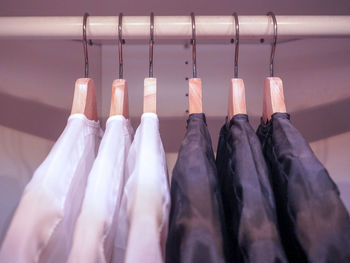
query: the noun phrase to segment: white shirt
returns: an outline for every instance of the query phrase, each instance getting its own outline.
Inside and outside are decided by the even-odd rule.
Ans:
[[[90,173],[83,203],[81,211],[76,224],[73,240],[73,244],[68,261],[70,263],[77,263],[81,262],[88,263],[101,263],[110,262],[111,259],[116,227],[112,228],[113,219],[116,218],[119,210],[122,190],[124,189],[124,173],[126,164],[127,154],[131,144],[133,132],[129,121],[122,116],[112,116],[107,121],[105,133],[102,140],[96,160]]]
[[[72,232],[77,214],[80,208],[86,181],[96,154],[101,134],[100,126],[98,122],[88,120],[83,114],[74,114],[69,117],[66,127],[47,157],[35,172],[31,180],[26,187],[24,191],[7,233],[0,252],[0,263],[20,263],[49,262],[63,262],[62,259],[66,257],[71,241],[70,233]],[[51,255],[47,249],[51,243],[53,249],[57,247],[57,243],[53,242],[55,236],[59,237],[61,245],[59,251],[64,253],[54,260],[50,261]],[[61,234],[56,235],[59,229]]]
[[[159,132],[159,123],[157,115],[153,113],[144,113],[141,119],[141,123],[137,130],[129,152],[127,163],[127,173],[129,176],[125,186],[121,209],[119,218],[123,219],[127,218],[127,227],[125,227],[125,221],[121,220],[121,225],[118,224],[118,228],[113,259],[114,262],[123,262],[125,247],[127,243],[125,255],[125,263],[157,263],[164,262],[165,245],[167,235],[170,204],[169,184],[167,172],[166,158]]]

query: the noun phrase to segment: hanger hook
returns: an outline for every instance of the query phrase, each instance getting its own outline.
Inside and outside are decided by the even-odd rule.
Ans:
[[[195,19],[195,15],[193,11],[191,14],[192,32],[192,37],[191,41],[192,45],[192,53],[193,71],[193,78],[197,78],[197,73],[196,56],[196,30]]]
[[[89,69],[88,58],[88,51],[87,46],[88,42],[87,40],[86,29],[87,19],[89,15],[88,13],[85,13],[83,19],[83,46],[84,50],[85,66],[85,78],[88,78]]]
[[[234,78],[238,78],[238,63],[239,45],[239,25],[238,16],[236,12],[233,13],[233,14],[235,21],[235,49],[234,66]]]
[[[125,42],[123,38],[122,37],[122,21],[123,13],[121,13],[119,14],[118,29],[118,44],[119,62],[119,79],[123,79],[123,61],[122,46]]]
[[[274,31],[274,35],[273,42],[271,46],[272,46],[270,58],[270,77],[273,77],[274,75],[274,61],[276,48],[277,40],[277,21],[274,13],[273,12],[269,12],[268,11],[267,16],[271,16],[273,21]]]
[[[155,13],[151,12],[150,17],[150,34],[149,51],[149,77],[152,78],[153,78],[153,54],[154,36],[154,14]]]

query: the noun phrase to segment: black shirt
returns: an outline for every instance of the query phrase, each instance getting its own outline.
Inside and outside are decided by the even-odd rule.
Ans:
[[[225,233],[224,227],[222,206],[211,140],[206,124],[205,114],[191,114],[188,119],[187,124],[187,131],[179,152],[177,161],[173,171],[171,189],[171,207],[168,237],[166,247],[166,263],[221,263],[225,262],[223,250],[223,233]]]
[[[272,263],[283,262],[287,262],[283,248],[281,244],[277,225],[276,210],[274,198],[268,175],[268,171],[262,151],[260,142],[254,131],[249,123],[247,114],[238,114],[233,117],[230,122],[225,124],[221,130],[218,146],[216,163],[221,187],[222,198],[224,206],[225,219],[230,240],[232,262]]]
[[[326,170],[316,157],[306,141],[291,123],[289,113],[275,113],[266,125],[262,123],[257,130],[270,171],[270,175],[277,207],[278,219],[282,241],[290,262],[335,263],[350,262],[350,221],[348,213],[340,198],[338,189]]]

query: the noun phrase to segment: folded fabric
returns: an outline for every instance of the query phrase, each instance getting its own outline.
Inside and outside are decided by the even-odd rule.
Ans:
[[[335,262],[339,263],[350,262],[350,220],[349,215],[340,198],[337,187],[322,164],[317,159],[306,141],[291,123],[289,113],[275,113],[267,124],[260,123],[257,133],[263,146],[263,150],[271,172],[270,176],[276,201],[279,226],[282,240],[289,262],[299,262],[325,263]]]
[[[259,140],[249,122],[247,114],[237,114],[228,122],[221,129],[218,146],[216,164],[220,181],[222,198],[224,206],[225,217],[231,250],[232,262],[270,263],[281,262],[287,262],[285,254],[281,243],[277,225],[276,208],[273,194],[269,179],[268,171]]]
[[[88,120],[83,114],[74,114],[69,117],[67,125],[60,137],[53,147],[48,156],[35,172],[31,180],[26,187],[8,230],[0,252],[0,262],[4,263],[65,262],[69,252],[74,225],[80,209],[85,190],[86,181],[96,155],[101,135],[101,130],[98,122]]]
[[[224,250],[224,233],[223,210],[219,188],[211,140],[206,123],[205,114],[191,114],[187,121],[187,131],[181,146],[173,172],[171,188],[171,208],[169,228],[166,250],[166,262],[169,263],[216,263],[225,262]]]
[[[89,176],[84,199],[80,214],[76,223],[73,240],[73,244],[70,253],[68,261],[70,263],[82,262],[87,263],[101,263],[110,262],[111,258],[115,235],[115,225],[119,223],[115,219],[119,213],[121,194],[124,187],[124,175],[127,155],[131,144],[133,133],[130,122],[122,116],[112,116],[107,120],[106,129],[99,148],[98,154],[91,170]]]

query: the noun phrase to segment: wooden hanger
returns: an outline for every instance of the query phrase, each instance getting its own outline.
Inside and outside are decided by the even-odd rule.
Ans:
[[[72,107],[71,111],[71,115],[72,114],[80,113],[85,115],[89,120],[93,120],[97,121],[97,111],[96,94],[95,85],[93,79],[89,78],[79,78],[75,83],[75,87]]]
[[[75,84],[74,94],[71,112],[72,115],[77,113],[84,114],[89,120],[93,120],[97,121],[97,110],[96,95],[96,91],[94,81],[90,78],[88,78],[88,52],[87,47],[86,28],[86,24],[88,16],[88,13],[85,13],[83,19],[83,42],[85,62],[85,78],[81,78],[76,81]]]
[[[197,113],[201,113],[203,112],[202,105],[202,88],[201,79],[199,78],[193,78],[189,79],[189,114]]]
[[[110,116],[121,115],[128,119],[129,117],[129,109],[128,94],[127,83],[125,79],[123,79],[123,63],[122,46],[124,43],[122,36],[122,20],[123,14],[121,13],[119,14],[118,31],[118,40],[119,66],[119,79],[114,80],[112,86],[112,91],[110,111]]]
[[[238,62],[239,40],[239,24],[238,17],[237,13],[234,13],[233,15],[235,19],[235,27],[236,31],[235,36],[235,47],[234,70],[234,77],[231,81],[231,85],[229,90],[228,107],[228,120],[229,122],[232,118],[232,117],[238,114],[247,114],[246,108],[245,91],[244,83],[243,79],[238,78]]]
[[[156,78],[153,77],[153,56],[154,34],[154,16],[153,12],[151,12],[150,19],[150,40],[149,45],[150,43],[149,50],[149,77],[144,79],[144,101],[143,112],[146,113],[156,113],[156,104],[157,86],[157,82]]]
[[[265,78],[264,87],[263,110],[263,120],[265,124],[270,120],[272,115],[277,112],[284,113],[286,112],[286,108],[285,103],[283,89],[283,84],[281,79],[277,77],[274,77],[274,62],[275,52],[277,41],[277,21],[274,13],[270,12],[267,15],[272,17],[274,29],[274,39],[272,45],[271,53],[270,58],[270,77]]]
[[[231,80],[231,86],[229,90],[228,107],[228,120],[229,122],[232,118],[232,117],[238,114],[247,114],[246,108],[245,91],[244,83],[243,79],[238,78],[234,78],[232,79]]]
[[[144,101],[143,112],[146,113],[150,112],[152,113],[156,113],[156,101],[157,89],[156,78],[145,78],[144,81]]]
[[[265,79],[264,86],[263,111],[263,120],[266,124],[273,114],[278,112],[285,113],[286,111],[283,88],[283,84],[281,79],[277,77],[268,77]]]
[[[124,116],[127,120],[129,117],[129,112],[128,93],[127,84],[126,80],[122,79],[117,79],[113,81],[112,88],[111,104],[110,109],[110,115],[108,116],[120,115]]]
[[[193,74],[193,78],[189,79],[189,114],[197,113],[201,113],[203,112],[202,105],[202,86],[201,79],[197,77],[196,55],[196,35],[195,16],[193,12],[191,13],[192,33],[192,37],[191,41],[192,45],[192,54]]]
[[[143,113],[151,112],[153,113],[157,113],[157,79],[153,77],[153,56],[154,34],[154,16],[153,12],[151,12],[150,21],[150,31],[149,52],[149,77],[144,79],[143,100]]]

